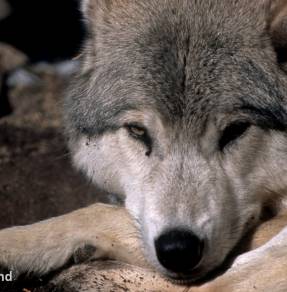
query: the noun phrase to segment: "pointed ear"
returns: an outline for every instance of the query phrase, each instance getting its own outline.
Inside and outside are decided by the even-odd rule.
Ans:
[[[88,18],[88,13],[89,7],[91,0],[81,0],[81,10],[83,14],[86,19]]]
[[[81,9],[85,19],[88,23],[93,23],[94,20],[96,16],[100,13],[105,13],[109,12],[112,8],[114,6],[119,2],[121,3],[124,1],[118,0],[81,0]]]
[[[269,23],[269,29],[274,47],[277,53],[279,63],[283,64],[287,63],[287,0],[271,0],[270,4]]]
[[[98,6],[98,2],[102,2],[99,0],[81,0],[81,8],[84,18],[85,22],[89,24],[91,19],[92,19],[93,13],[97,7]]]
[[[109,6],[109,3],[113,0],[81,0],[81,8],[84,18],[84,19],[88,26],[88,29],[92,29],[91,25],[92,26],[95,22],[97,17],[98,18],[99,18],[98,14],[106,10]]]

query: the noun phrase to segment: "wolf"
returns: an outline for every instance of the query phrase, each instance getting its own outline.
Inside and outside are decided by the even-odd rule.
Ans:
[[[64,118],[68,143],[74,165],[88,176],[91,181],[108,193],[117,194],[124,202],[124,207],[97,204],[66,215],[31,225],[5,229],[0,232],[0,263],[21,273],[26,271],[44,274],[63,266],[78,249],[84,246],[94,246],[93,258],[107,257],[140,266],[151,267],[172,280],[199,280],[221,265],[236,245],[248,231],[257,226],[266,206],[276,213],[284,211],[287,183],[287,80],[285,63],[287,1],[223,0],[145,0],[84,0],[81,5],[89,33],[81,57],[81,65],[64,102]],[[287,228],[261,248],[238,258],[227,275],[239,280],[241,271],[248,274],[264,257],[270,259],[273,251],[287,252]],[[281,265],[286,270],[287,260],[285,254]]]

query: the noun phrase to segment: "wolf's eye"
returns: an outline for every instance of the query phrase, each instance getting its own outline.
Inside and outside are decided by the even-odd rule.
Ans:
[[[130,136],[137,140],[141,141],[148,149],[149,150],[145,153],[148,157],[151,153],[152,149],[152,141],[146,129],[137,125],[131,124],[129,124],[125,126]]]
[[[146,135],[146,133],[145,129],[144,129],[137,126],[129,125],[127,127],[129,131],[130,134],[136,138],[140,138]]]
[[[219,141],[219,148],[222,152],[223,151],[225,147],[230,145],[233,142],[244,134],[248,129],[251,125],[250,123],[246,122],[234,122],[225,128]]]

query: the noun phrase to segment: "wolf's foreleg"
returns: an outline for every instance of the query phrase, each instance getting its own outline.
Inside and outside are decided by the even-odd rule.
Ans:
[[[114,259],[140,266],[147,266],[141,251],[140,242],[138,238],[138,233],[131,218],[128,213],[124,208],[116,207],[103,204],[95,204],[90,206],[59,217],[57,217],[26,226],[14,227],[6,229],[0,231],[0,265],[13,270],[18,274],[25,272],[34,272],[38,274],[45,274],[62,266],[75,254],[84,247],[88,246],[93,258],[102,258],[102,257]]]

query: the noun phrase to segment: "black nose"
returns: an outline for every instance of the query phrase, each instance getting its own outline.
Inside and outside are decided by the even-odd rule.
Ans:
[[[199,263],[202,257],[203,249],[203,242],[193,233],[189,231],[183,230],[175,229],[164,233],[158,237],[155,241],[155,246],[158,259],[162,266],[169,270],[173,272],[187,274],[191,272]]]

